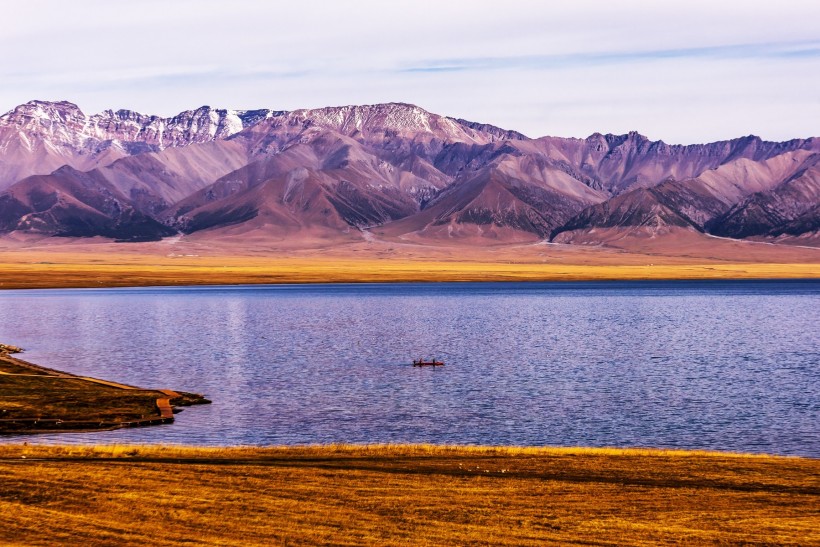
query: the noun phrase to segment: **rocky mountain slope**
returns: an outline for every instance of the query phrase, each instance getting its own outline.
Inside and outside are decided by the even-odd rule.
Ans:
[[[30,101],[0,116],[0,191],[19,180],[33,174],[47,174],[66,164],[82,171],[106,165],[120,158],[178,147],[224,139],[276,113],[267,110],[245,111],[220,110],[204,107],[181,113],[171,118],[144,115],[129,110],[107,111],[89,116],[72,103],[64,101],[58,102]]]
[[[622,228],[633,232],[641,231],[650,235],[662,232],[671,227],[687,228],[722,236],[743,237],[754,235],[774,235],[767,233],[774,227],[789,222],[812,207],[818,200],[815,177],[820,154],[811,150],[798,149],[788,151],[764,160],[741,158],[703,172],[699,176],[678,181],[672,180],[650,187],[631,190],[587,209],[554,231],[552,235],[556,241],[570,243],[579,238],[587,241],[591,231],[600,228]],[[770,218],[768,229],[763,229],[754,211],[755,204],[768,202],[783,194],[779,216]]]
[[[385,237],[418,242],[447,240],[468,243],[552,240],[568,243],[595,243],[599,233],[639,234],[655,237],[676,229],[728,237],[778,240],[787,237],[813,238],[817,231],[820,193],[820,140],[808,138],[773,144],[752,136],[702,145],[668,145],[633,132],[626,135],[593,135],[585,139],[531,138],[514,131],[434,114],[413,105],[398,103],[291,111],[233,111],[201,107],[167,119],[123,110],[87,115],[70,102],[29,101],[0,117],[0,232],[79,237],[98,236],[127,240],[156,239],[177,234],[208,237],[339,238]]]

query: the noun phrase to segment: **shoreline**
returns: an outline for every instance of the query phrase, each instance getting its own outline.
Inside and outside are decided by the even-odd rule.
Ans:
[[[407,444],[222,447],[142,445],[46,444],[6,441],[0,433],[0,471],[4,511],[0,511],[0,543],[13,543],[21,537],[35,543],[83,543],[177,545],[185,543],[263,545],[269,544],[492,545],[507,546],[579,543],[607,543],[643,546],[674,543],[711,544],[820,544],[820,513],[814,510],[820,497],[820,458],[701,450],[633,448],[472,446]],[[100,389],[117,398],[133,392],[143,392],[153,404],[170,391],[144,390],[113,382],[63,373],[10,356],[21,349],[0,343],[0,409],[10,401],[2,392],[4,377],[82,383],[94,393]],[[43,526],[43,506],[48,507],[48,526]],[[43,431],[0,431],[12,435]]]
[[[188,542],[211,544],[338,544],[533,545],[574,543],[647,545],[670,544],[820,544],[820,515],[815,508],[820,495],[820,459],[723,453],[632,449],[465,447],[425,445],[338,445],[268,448],[207,448],[131,445],[107,446],[0,445],[0,473],[4,478],[6,511],[0,512],[0,544],[22,537],[39,544],[80,538],[89,543],[176,545]],[[42,526],[42,506],[46,504],[52,525]]]
[[[86,263],[0,263],[0,290],[66,288],[94,288],[178,286],[328,284],[486,282],[549,282],[745,280],[763,280],[820,279],[820,263],[780,264],[679,264],[600,266],[526,263],[423,261],[384,260],[352,261],[313,261],[280,259],[255,262],[245,265],[233,261],[207,260],[202,264],[190,263],[125,264],[121,263],[94,264]]]
[[[353,459],[392,456],[427,458],[454,455],[465,455],[479,457],[607,457],[668,458],[693,460],[715,458],[739,461],[748,460],[787,463],[803,461],[816,463],[820,469],[820,457],[799,455],[689,448],[664,448],[613,446],[541,446],[408,443],[344,443],[336,442],[312,444],[278,445],[212,445],[145,443],[63,444],[58,441],[45,443],[6,442],[0,436],[0,462],[18,460],[20,454],[41,451],[49,454],[42,461],[52,458],[62,461],[104,460],[149,461],[173,461],[179,463],[198,461],[244,463],[302,458]],[[818,475],[818,495],[820,495],[820,475]],[[25,459],[33,460],[28,454]]]
[[[634,241],[622,248],[578,245],[538,244],[469,246],[459,245],[422,245],[399,241],[325,242],[314,247],[287,246],[286,242],[236,241],[211,242],[185,241],[122,244],[87,240],[13,242],[0,240],[0,289],[207,285],[430,282],[573,281],[820,278],[820,249],[695,239],[677,241],[673,246],[650,239]]]
[[[112,284],[106,285],[102,284],[85,286],[52,286],[13,288],[0,287],[0,296],[5,292],[28,291],[118,289],[144,289],[153,288],[160,289],[233,288],[313,286],[371,286],[457,284],[477,285],[512,284],[605,284],[679,283],[683,284],[738,283],[767,283],[808,284],[820,282],[820,275],[813,277],[770,277],[664,278],[607,278],[573,279],[487,279],[453,280],[430,280],[350,281],[295,281],[259,282],[208,282],[184,284],[142,284],[126,285]]]
[[[101,431],[172,423],[179,407],[211,403],[202,395],[165,389],[151,390],[90,377],[80,376],[42,366],[11,356],[23,352],[22,348],[0,343],[0,436],[89,431]]]

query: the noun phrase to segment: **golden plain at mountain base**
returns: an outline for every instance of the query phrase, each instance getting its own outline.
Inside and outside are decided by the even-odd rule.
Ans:
[[[52,544],[56,542],[165,545],[192,544],[429,545],[531,545],[581,543],[648,545],[675,543],[702,544],[820,544],[820,460],[701,452],[606,449],[495,448],[426,446],[340,446],[273,448],[88,447],[0,446],[0,543]]]
[[[726,240],[682,231],[665,238],[622,238],[608,247],[577,245],[529,244],[469,245],[457,241],[426,246],[395,240],[374,240],[354,243],[334,241],[277,241],[229,238],[221,241],[186,239],[139,243],[116,243],[98,238],[94,239],[14,241],[0,238],[0,289],[32,288],[223,284],[478,281],[552,281],[601,280],[820,278],[820,248]]]
[[[346,261],[329,264],[305,263],[295,260],[273,260],[264,266],[194,265],[162,265],[150,266],[119,264],[36,264],[22,265],[0,264],[0,289],[144,286],[315,283],[529,281],[566,281],[684,279],[747,279],[820,278],[820,264],[717,264],[693,265],[612,266],[544,265],[483,263]]]
[[[99,259],[83,255],[68,257],[51,255],[49,261],[13,261],[8,257],[0,258],[0,289],[90,287],[305,283],[416,282],[637,280],[670,279],[745,279],[820,278],[820,263],[702,263],[614,264],[595,265],[585,264],[539,263],[524,261],[490,261],[362,258],[358,259],[223,257],[175,258],[131,256],[106,256]]]

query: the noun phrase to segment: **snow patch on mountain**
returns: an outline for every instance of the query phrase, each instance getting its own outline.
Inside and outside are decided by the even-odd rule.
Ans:
[[[454,142],[475,143],[485,143],[495,140],[495,136],[479,127],[473,127],[456,119],[434,114],[414,105],[405,103],[385,103],[372,105],[357,105],[296,110],[285,114],[287,118],[286,123],[293,126],[301,125],[305,126],[314,125],[335,130],[349,136],[357,136],[361,134],[367,136],[414,135]]]
[[[0,117],[0,147],[8,141],[9,133],[19,137],[30,151],[40,141],[45,146],[74,149],[79,152],[96,153],[100,147],[125,147],[124,143],[142,143],[157,150],[206,142],[228,137],[274,114],[272,110],[255,110],[251,111],[215,109],[206,106],[184,112],[169,118],[143,114],[129,110],[108,110],[88,116],[76,105],[67,101],[53,102],[34,100],[19,106]]]

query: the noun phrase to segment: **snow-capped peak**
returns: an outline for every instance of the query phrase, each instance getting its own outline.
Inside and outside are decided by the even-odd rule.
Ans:
[[[455,119],[434,114],[420,107],[405,103],[383,103],[370,105],[354,105],[295,110],[286,114],[287,121],[282,122],[291,125],[300,123],[329,128],[350,136],[359,134],[368,135],[378,135],[388,133],[394,133],[404,135],[416,135],[422,138],[437,138],[447,141],[474,142],[485,142],[495,137]]]
[[[0,129],[7,128],[26,135],[28,140],[41,140],[53,147],[68,147],[80,151],[85,148],[94,149],[107,142],[122,144],[137,143],[159,150],[166,148],[210,141],[230,136],[270,116],[271,110],[239,111],[211,108],[207,106],[183,112],[169,118],[143,114],[129,110],[106,110],[88,117],[77,105],[66,101],[54,102],[34,100],[19,106],[0,117]]]

